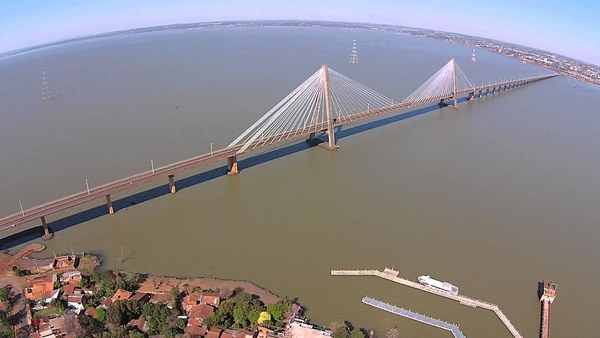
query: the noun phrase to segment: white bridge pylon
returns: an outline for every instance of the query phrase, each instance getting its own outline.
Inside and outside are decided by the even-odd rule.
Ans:
[[[460,92],[461,90],[470,89],[474,87],[460,68],[454,59],[452,59],[447,63],[411,94],[406,99],[401,102],[406,103],[411,103],[411,105],[418,105],[422,103],[429,102],[436,100],[443,100],[449,98],[454,98],[454,106],[457,107],[457,97],[456,93]]]
[[[329,136],[329,146],[336,146],[333,137],[333,126],[336,120],[364,112],[392,105],[393,100],[331,69],[325,65],[301,84],[231,143],[228,147],[241,146],[237,154],[298,137],[322,131],[327,131]]]

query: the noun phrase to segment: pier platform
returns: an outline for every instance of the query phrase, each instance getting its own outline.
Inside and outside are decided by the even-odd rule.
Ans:
[[[382,271],[376,270],[369,270],[365,269],[361,270],[331,270],[331,275],[336,276],[375,276],[406,286],[453,300],[458,302],[463,305],[475,308],[479,307],[488,310],[493,311],[515,338],[523,338],[522,336],[508,318],[496,304],[473,298],[460,294],[456,294],[456,295],[403,278],[399,276],[399,271],[390,268],[386,268]]]

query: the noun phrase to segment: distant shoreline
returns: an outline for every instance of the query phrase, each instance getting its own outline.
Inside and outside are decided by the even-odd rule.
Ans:
[[[487,38],[471,36],[462,34],[401,26],[381,24],[316,21],[281,20],[268,20],[264,21],[226,21],[191,23],[156,26],[109,32],[67,39],[1,53],[0,57],[14,56],[19,54],[59,45],[101,38],[160,31],[207,28],[269,27],[295,27],[358,29],[398,33],[446,41],[483,48],[511,58],[539,66],[556,72],[562,75],[590,84],[600,86],[600,66],[550,52],[533,48]]]

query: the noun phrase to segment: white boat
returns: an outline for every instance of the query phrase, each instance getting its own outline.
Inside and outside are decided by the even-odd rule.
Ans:
[[[452,284],[434,279],[429,276],[431,275],[423,275],[418,277],[419,282],[424,285],[436,288],[450,293],[455,295],[458,294],[458,287]]]

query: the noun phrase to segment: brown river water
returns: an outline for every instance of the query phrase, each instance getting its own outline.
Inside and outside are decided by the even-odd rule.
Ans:
[[[525,337],[538,337],[540,310],[536,283],[549,278],[560,285],[552,310],[552,335],[556,337],[597,337],[600,272],[600,133],[600,89],[561,76],[471,102],[461,102],[459,110],[437,107],[414,110],[405,115],[343,128],[337,151],[306,147],[301,141],[258,155],[245,156],[239,176],[224,176],[223,168],[207,167],[178,178],[179,192],[167,195],[166,182],[112,197],[119,212],[109,217],[100,201],[47,218],[51,222],[79,211],[89,211],[49,225],[56,231],[44,254],[75,251],[98,252],[104,256],[105,267],[164,275],[205,276],[250,280],[278,294],[298,297],[312,320],[323,325],[346,319],[356,326],[376,329],[380,335],[396,324],[403,337],[449,337],[450,333],[389,314],[360,303],[365,295],[457,324],[468,337],[511,337],[496,315],[372,277],[331,277],[330,269],[395,267],[403,277],[414,280],[424,273],[459,286],[461,293],[498,304]],[[0,215],[19,212],[19,200],[26,208],[85,189],[85,178],[93,186],[150,169],[151,159],[157,167],[216,149],[223,148],[324,63],[399,102],[454,56],[472,82],[479,83],[511,75],[540,74],[546,70],[477,49],[478,62],[470,63],[471,47],[383,32],[302,28],[232,28],[168,31],[113,37],[60,45],[0,59]],[[17,239],[9,236],[38,224],[29,224],[2,233],[2,249],[17,250],[31,240],[39,241],[37,235]],[[42,101],[42,68],[45,64],[52,100]],[[357,39],[360,65],[348,64],[353,38]]]

